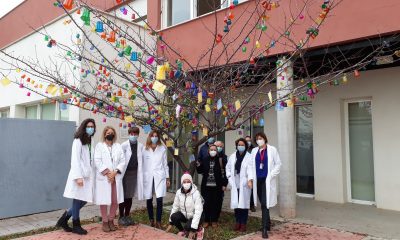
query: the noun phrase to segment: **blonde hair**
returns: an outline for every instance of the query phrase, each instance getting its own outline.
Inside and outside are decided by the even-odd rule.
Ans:
[[[146,147],[145,147],[147,151],[151,146],[152,144],[151,138],[155,132],[157,134],[158,140],[157,145],[161,145],[161,137],[159,132],[155,130],[152,130],[149,134],[146,141]]]
[[[101,138],[104,143],[106,141],[105,136],[107,131],[111,129],[112,130],[114,134],[114,138],[112,142],[115,143],[117,139],[117,134],[115,129],[111,126],[106,126],[103,131],[102,136]]]

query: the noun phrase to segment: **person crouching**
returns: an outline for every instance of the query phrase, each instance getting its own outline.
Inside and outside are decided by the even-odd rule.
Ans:
[[[203,234],[204,230],[201,226],[202,222],[203,210],[203,199],[200,193],[197,188],[193,183],[192,176],[188,173],[182,174],[181,181],[182,187],[177,190],[169,220],[170,224],[167,229],[167,232],[171,230],[172,226],[175,226],[179,231],[178,235],[192,239],[197,235],[197,239],[202,239]],[[181,224],[184,223],[184,226]]]

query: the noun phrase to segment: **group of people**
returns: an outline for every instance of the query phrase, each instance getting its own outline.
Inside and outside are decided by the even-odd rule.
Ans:
[[[72,207],[65,211],[58,221],[57,226],[62,228],[66,231],[83,235],[88,233],[81,225],[79,213],[81,208],[89,201],[99,205],[102,218],[102,229],[106,232],[115,231],[118,227],[113,223],[119,207],[119,214],[118,225],[127,226],[135,224],[130,215],[133,197],[139,200],[146,200],[148,214],[151,227],[161,228],[161,220],[163,212],[163,200],[170,185],[166,146],[162,144],[159,132],[152,130],[148,136],[145,145],[138,142],[140,132],[138,127],[132,127],[128,129],[129,139],[121,144],[117,143],[117,135],[115,129],[110,126],[105,127],[101,136],[102,141],[94,147],[92,138],[96,131],[96,125],[94,119],[85,119],[75,133],[72,149],[71,166],[64,193],[64,197],[72,199]],[[193,182],[192,176],[188,173],[184,173],[181,178],[181,187],[177,190],[166,231],[170,231],[174,225],[179,231],[179,235],[192,238],[197,235],[201,236],[204,232],[204,228],[218,226],[218,220],[221,212],[224,194],[229,184],[231,188],[231,198],[230,207],[234,210],[236,222],[233,230],[245,232],[248,218],[248,210],[256,207],[258,198],[261,204],[262,214],[262,238],[267,238],[271,227],[269,209],[277,204],[277,176],[280,170],[281,162],[276,148],[268,144],[267,136],[263,133],[257,133],[254,139],[258,146],[254,148],[250,137],[240,138],[235,141],[236,150],[228,157],[224,151],[224,145],[221,141],[217,141],[212,137],[201,147],[196,162],[196,170],[202,177],[200,191]],[[154,221],[153,202],[153,194],[156,198],[156,218]],[[67,224],[72,216],[72,228]]]

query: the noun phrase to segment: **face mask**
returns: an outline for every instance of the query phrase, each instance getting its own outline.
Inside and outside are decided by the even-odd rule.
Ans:
[[[246,146],[237,146],[237,150],[242,153],[243,152],[244,152],[246,148],[244,147]]]
[[[265,144],[265,140],[264,139],[260,139],[256,141],[258,146],[260,147],[264,145]]]
[[[210,155],[211,157],[215,157],[217,155],[217,151],[213,151],[215,150],[211,151],[210,150]]]
[[[222,152],[223,148],[221,147],[217,147],[217,150],[220,154]]]
[[[106,140],[113,141],[114,137],[115,137],[114,134],[108,134],[110,135],[106,135],[105,139],[106,137]]]
[[[87,127],[86,129],[86,133],[90,136],[92,136],[94,133],[94,128],[90,127]]]
[[[183,183],[182,186],[184,190],[189,190],[190,189],[192,184],[190,183]]]
[[[158,140],[158,137],[151,137],[151,141],[153,144],[157,144]]]
[[[138,142],[137,141],[138,136],[133,135],[129,135],[129,139],[130,141],[136,143],[134,142]]]
[[[247,141],[247,145],[250,147],[252,144],[252,142],[251,141]]]
[[[212,137],[207,140],[209,144],[213,144],[215,141],[216,140]]]

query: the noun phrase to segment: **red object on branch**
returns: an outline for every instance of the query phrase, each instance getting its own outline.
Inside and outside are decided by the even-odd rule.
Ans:
[[[72,10],[73,2],[73,0],[64,0],[63,5],[63,7],[67,10]]]

